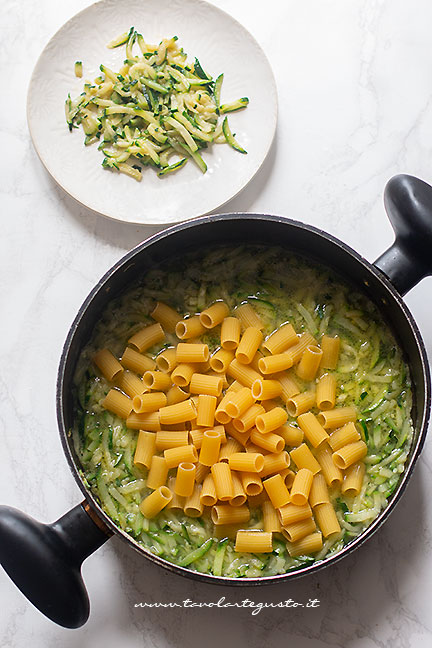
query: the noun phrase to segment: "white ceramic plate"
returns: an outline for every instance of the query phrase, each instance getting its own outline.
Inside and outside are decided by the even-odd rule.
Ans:
[[[48,171],[61,187],[82,204],[108,217],[132,223],[163,225],[181,221],[213,211],[235,196],[251,180],[262,164],[271,146],[277,121],[277,96],[273,74],[267,59],[260,47],[246,29],[226,13],[201,0],[103,0],[80,12],[63,26],[48,43],[37,62],[29,87],[27,112],[30,131],[36,151]],[[229,115],[231,129],[249,154],[241,155],[226,144],[212,146],[202,153],[209,169],[204,175],[191,161],[177,173],[161,178],[149,167],[144,168],[142,181],[101,168],[102,155],[95,144],[85,148],[82,128],[68,132],[64,114],[64,103],[68,93],[74,98],[82,92],[84,78],[92,80],[99,74],[100,62],[117,71],[125,58],[124,45],[111,51],[105,47],[112,38],[129,29],[132,24],[148,42],[158,43],[162,38],[177,35],[191,62],[196,55],[208,73],[215,77],[223,71],[222,102],[228,102],[247,95],[251,101],[246,109]],[[75,60],[83,60],[83,79],[77,79],[74,74]]]

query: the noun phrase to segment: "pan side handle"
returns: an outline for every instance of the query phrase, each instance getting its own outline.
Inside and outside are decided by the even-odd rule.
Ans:
[[[395,233],[395,240],[392,246],[387,250],[375,261],[375,265],[388,277],[400,294],[404,295],[422,279],[426,276],[432,274],[432,186],[413,176],[402,174],[389,179],[384,192],[384,202],[387,213]]]
[[[18,510],[7,506],[0,506],[0,562],[7,573],[24,595],[45,615],[57,624],[67,628],[77,628],[83,625],[88,619],[90,607],[88,595],[81,574],[81,563],[110,537],[111,533],[89,508],[85,502],[76,506],[52,524],[43,524]]]

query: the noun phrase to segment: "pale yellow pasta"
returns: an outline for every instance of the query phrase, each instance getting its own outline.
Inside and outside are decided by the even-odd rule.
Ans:
[[[228,462],[230,469],[233,470],[243,472],[252,472],[259,473],[262,469],[264,465],[264,458],[262,454],[258,453],[238,452],[230,455]]]
[[[195,481],[200,484],[204,481],[205,477],[209,474],[209,467],[203,465],[199,463],[197,463],[197,467],[196,472]]]
[[[245,443],[245,448],[246,452],[253,453],[263,454],[264,455],[268,453],[268,451],[252,442],[249,436],[249,438],[246,444]],[[256,428],[252,428],[250,431],[250,435],[252,431],[256,431]]]
[[[156,365],[155,361],[147,355],[142,354],[131,348],[127,347],[124,351],[122,357],[120,361],[123,367],[130,370],[142,375],[147,371],[155,370]]]
[[[286,355],[290,357],[292,364],[291,366],[298,363],[307,347],[317,344],[315,339],[309,332],[305,332],[298,336],[298,342],[292,346],[286,351]]]
[[[181,315],[171,307],[162,302],[157,302],[153,310],[150,315],[155,320],[160,323],[165,330],[170,333],[174,333],[176,324],[182,319]]]
[[[172,500],[172,494],[168,487],[164,486],[160,486],[142,501],[140,505],[140,512],[147,518],[153,518]]]
[[[329,503],[330,501],[327,484],[325,478],[323,474],[319,473],[314,476],[309,496],[309,502],[313,509],[320,504]]]
[[[217,397],[221,395],[222,389],[222,378],[199,373],[194,373],[191,379],[189,388],[191,394],[205,394]]]
[[[325,429],[333,429],[338,428],[350,422],[355,422],[357,418],[357,411],[355,407],[348,406],[350,407],[342,407],[320,412],[318,415],[318,419]]]
[[[200,321],[199,316],[194,316],[182,320],[177,323],[175,328],[175,332],[178,338],[183,339],[189,339],[201,336],[206,330],[202,325]]]
[[[133,408],[133,401],[127,396],[120,391],[116,389],[110,389],[104,400],[102,402],[102,407],[107,410],[108,410],[123,419],[127,419]]]
[[[314,509],[314,515],[317,522],[324,537],[328,537],[341,531],[341,528],[336,515],[333,505],[329,503],[318,504]]]
[[[218,462],[221,442],[221,436],[219,432],[215,430],[205,430],[203,434],[202,444],[199,457],[199,461],[202,465],[211,466]]]
[[[204,434],[204,429],[194,429],[196,428],[189,430],[189,435],[191,444],[195,446],[197,450],[201,448],[203,438]]]
[[[234,351],[237,347],[239,343],[241,331],[241,326],[240,322],[237,318],[233,317],[228,317],[223,320],[221,328],[221,347],[225,350]]]
[[[307,412],[297,417],[297,423],[303,431],[306,439],[315,449],[322,443],[328,440],[329,436],[320,423],[315,415],[311,412]]]
[[[234,352],[226,349],[221,348],[216,352],[211,357],[209,362],[211,369],[217,373],[222,373],[226,372],[229,365],[234,358]]]
[[[123,371],[123,367],[118,360],[109,350],[105,348],[97,352],[93,357],[93,362],[99,369],[107,381],[111,382],[120,375]]]
[[[355,423],[351,422],[335,430],[331,433],[328,441],[330,446],[334,452],[338,450],[344,446],[348,444],[353,443],[361,439],[360,434],[357,429]]]
[[[261,330],[264,328],[264,324],[259,316],[253,308],[248,302],[237,307],[234,312],[235,317],[238,318],[243,328],[253,327],[257,328]]]
[[[177,467],[180,463],[184,462],[189,463],[194,463],[198,460],[198,456],[195,447],[189,444],[184,446],[175,447],[164,450],[164,455],[168,468],[169,469]]]
[[[321,467],[317,460],[314,456],[309,448],[306,443],[302,443],[300,446],[290,451],[290,455],[292,459],[295,463],[298,469],[305,468],[309,469],[315,474],[321,471]]]
[[[156,431],[156,448],[159,452],[170,448],[183,446],[188,445],[189,437],[189,432],[185,430],[179,430],[175,431]]]
[[[289,503],[284,506],[280,507],[277,509],[280,522],[283,527],[286,527],[296,523],[307,519],[312,517],[312,511],[311,506],[307,503],[300,505],[296,505],[292,503]]]
[[[287,369],[293,366],[293,362],[290,356],[285,353],[273,355],[262,357],[258,363],[258,367],[261,373],[265,375],[278,373]]]
[[[239,473],[242,484],[244,491],[248,497],[255,496],[259,495],[263,490],[263,486],[261,478],[257,473],[251,472],[242,472]]]
[[[286,350],[298,342],[298,337],[292,325],[288,323],[281,326],[266,339],[262,346],[272,355],[279,354]]]
[[[159,370],[165,373],[170,373],[174,370],[177,365],[177,354],[175,348],[167,348],[159,354],[156,358],[156,364]]]
[[[274,400],[268,399],[269,400],[264,400],[260,403],[266,412],[270,411],[270,410],[275,408],[279,406],[278,402]]]
[[[358,462],[364,458],[367,454],[367,446],[365,442],[361,440],[348,444],[333,453],[333,461],[336,466],[341,469],[344,470],[353,464]]]
[[[288,489],[290,489],[293,483],[295,476],[295,472],[288,468],[283,470],[279,473],[283,479],[285,484],[286,485]]]
[[[284,506],[289,503],[290,499],[290,494],[287,488],[283,479],[280,474],[276,474],[272,476],[267,478],[263,481],[263,485],[271,502],[276,509]]]
[[[247,501],[247,496],[243,488],[242,483],[240,476],[236,473],[232,472],[233,489],[234,489],[233,497],[229,501],[230,506],[237,507],[241,506]]]
[[[265,532],[277,533],[281,533],[281,526],[277,511],[269,500],[262,503],[263,526]]]
[[[212,376],[217,378],[221,378],[222,382],[222,390],[226,389],[229,387],[229,383],[227,377],[225,373],[218,372],[212,371],[214,370],[209,370],[208,373],[209,376]]]
[[[322,535],[320,532],[316,531],[298,541],[287,546],[290,556],[293,557],[304,555],[310,555],[318,552],[322,547]]]
[[[187,387],[190,383],[192,376],[196,370],[196,366],[189,364],[182,363],[182,364],[177,365],[171,374],[171,382],[180,387]]]
[[[128,340],[128,344],[136,348],[138,352],[142,353],[144,351],[165,339],[165,334],[160,324],[156,323],[145,327],[136,333]]]
[[[218,539],[223,539],[227,537],[234,540],[238,531],[245,525],[243,524],[231,524],[227,525],[213,525],[213,536]]]
[[[241,444],[237,440],[233,438],[229,438],[226,443],[221,447],[218,462],[224,462],[224,461],[228,462],[229,456],[236,452],[240,452],[242,448]]]
[[[227,369],[227,375],[233,378],[244,386],[251,388],[254,381],[261,378],[260,374],[249,366],[241,363],[235,358],[229,365]]]
[[[277,374],[274,378],[278,380],[282,387],[281,398],[286,402],[287,400],[300,393],[300,389],[298,385],[292,376],[288,373]]]
[[[269,501],[268,498],[266,491],[265,491],[262,486],[262,491],[257,494],[248,496],[248,504],[250,508],[254,508],[262,506],[263,502],[265,501]]]
[[[365,464],[362,462],[358,462],[351,465],[347,470],[345,474],[343,483],[341,489],[342,494],[352,497],[356,496],[360,493],[363,483],[365,472]]]
[[[174,488],[174,492],[179,495],[185,497],[189,497],[193,493],[195,482],[196,467],[194,463],[188,462],[181,462],[178,466],[176,475],[176,479]]]
[[[275,430],[275,434],[281,436],[287,446],[296,447],[300,445],[303,441],[304,437],[303,431],[300,428],[288,423]]]
[[[227,438],[225,428],[225,426],[221,425],[217,425],[212,428],[212,429],[217,432],[219,433],[221,439],[221,443],[224,444],[227,442]]]
[[[269,553],[273,551],[272,538],[272,533],[258,530],[239,530],[236,535],[235,552],[265,553]]]
[[[150,468],[151,462],[155,452],[156,434],[148,431],[140,430],[138,435],[137,444],[134,456],[134,464],[140,467],[145,466],[146,468]]]
[[[167,398],[165,393],[161,392],[152,392],[150,393],[136,395],[133,399],[133,408],[135,412],[140,413],[150,412],[154,412],[158,410],[162,407],[166,406],[167,402]]]
[[[253,383],[251,391],[255,399],[263,401],[276,398],[281,396],[282,391],[282,387],[279,381],[275,380],[268,380],[260,379],[262,380],[257,380]]]
[[[178,364],[183,363],[201,363],[209,361],[209,349],[207,344],[197,343],[183,343],[179,342],[176,348],[176,359]]]
[[[246,446],[250,435],[250,429],[245,432],[241,432],[234,427],[233,422],[231,422],[224,425],[227,432],[232,437],[239,442],[242,446]]]
[[[276,434],[272,433],[262,434],[255,428],[253,428],[249,438],[249,440],[260,448],[262,448],[270,452],[274,453],[283,452],[285,445],[284,439],[280,436]]]
[[[312,533],[316,530],[316,526],[315,522],[311,516],[301,521],[294,523],[282,528],[282,535],[287,538],[291,542],[296,542],[307,536]]]
[[[196,407],[190,399],[178,403],[161,408],[159,411],[160,420],[161,424],[174,425],[182,422],[195,420],[196,416]]]
[[[305,350],[297,367],[297,374],[303,381],[312,381],[316,376],[322,355],[322,351],[317,345],[310,345]]]
[[[313,479],[313,472],[306,468],[300,468],[296,474],[293,482],[290,495],[292,504],[299,506],[301,506],[307,503]]]
[[[175,478],[174,476],[168,478],[168,487],[172,494],[172,498],[170,502],[166,505],[167,510],[172,510],[183,511],[185,504],[185,498],[179,496],[174,492]]]
[[[136,374],[129,371],[123,371],[116,379],[116,386],[120,389],[132,399],[137,395],[143,394],[147,389],[143,382]]]
[[[260,414],[256,417],[255,424],[259,432],[265,434],[273,431],[285,424],[287,420],[288,416],[286,410],[281,407],[276,407],[268,411],[263,414]]]
[[[126,426],[131,429],[141,430],[142,429],[150,431],[159,431],[161,428],[160,421],[159,412],[146,413],[140,414],[134,412],[130,412],[132,413],[127,417],[126,422]]]
[[[232,418],[239,418],[255,403],[255,399],[250,388],[244,387],[238,391],[232,394],[230,398],[225,405],[225,409],[228,415]]]
[[[316,456],[327,484],[331,487],[338,487],[342,482],[343,474],[339,468],[335,464],[332,457],[332,452],[327,444],[323,444],[319,449]]]
[[[332,374],[326,373],[319,378],[316,389],[316,403],[318,408],[322,410],[329,410],[334,408],[336,396],[336,379]]]
[[[336,336],[337,337],[332,337],[325,335],[322,336],[320,345],[322,350],[323,354],[321,358],[321,367],[328,369],[335,369],[338,363],[340,347],[340,338]]]
[[[186,499],[184,507],[184,512],[188,517],[197,518],[202,516],[204,510],[204,506],[201,502],[201,484],[195,483],[194,488],[192,494],[188,497]]]
[[[203,481],[201,493],[200,498],[201,503],[205,506],[212,506],[217,503],[217,499],[216,490],[212,474],[207,474]]]
[[[230,467],[229,467],[228,463],[218,462],[211,466],[211,472],[214,482],[218,499],[222,501],[228,501],[233,498],[234,491]]]
[[[168,469],[165,458],[161,456],[153,455],[147,479],[147,486],[152,489],[156,489],[166,484],[168,473]]]
[[[263,339],[263,336],[260,329],[252,327],[247,327],[244,332],[235,353],[236,359],[243,364],[249,364],[254,357]]]
[[[240,524],[248,522],[250,518],[250,513],[249,508],[245,505],[234,507],[229,504],[221,504],[217,505],[214,505],[211,510],[211,519],[215,525],[228,524]]]
[[[189,398],[189,394],[177,385],[173,385],[166,393],[167,399],[167,405],[173,405],[188,399]]]
[[[260,373],[259,366],[259,360],[263,358],[264,356],[262,352],[258,349],[255,354],[248,366],[250,367],[257,372]]]
[[[258,417],[265,414],[265,410],[262,406],[258,404],[254,404],[240,417],[234,420],[233,423],[235,429],[242,433],[244,433],[251,429],[255,424]]]
[[[264,455],[264,464],[263,468],[260,472],[260,477],[263,478],[275,473],[280,472],[288,468],[290,464],[290,460],[288,452],[284,451],[278,453],[272,453]]]
[[[293,396],[286,401],[286,405],[288,413],[292,416],[298,416],[310,410],[314,406],[315,402],[315,392],[310,391],[306,391]]]
[[[197,414],[197,425],[201,426],[210,427],[214,426],[215,413],[217,402],[217,398],[214,396],[203,394],[198,395]]]
[[[219,403],[216,409],[215,413],[215,417],[216,421],[222,424],[226,424],[230,422],[231,418],[226,410],[226,406],[229,401],[231,397],[231,393],[226,393]]]
[[[145,386],[149,389],[157,391],[162,391],[166,392],[171,388],[172,382],[170,376],[165,373],[161,371],[146,371],[143,376],[143,381]]]
[[[228,316],[229,312],[229,307],[222,301],[217,301],[208,308],[201,312],[200,316],[199,316],[201,324],[207,329],[213,328],[219,324]]]

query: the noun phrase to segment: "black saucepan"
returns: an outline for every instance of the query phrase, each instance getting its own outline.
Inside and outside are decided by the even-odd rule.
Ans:
[[[66,339],[59,367],[57,393],[57,413],[60,436],[69,465],[85,500],[54,523],[45,525],[10,507],[0,506],[0,560],[5,570],[35,606],[58,624],[71,628],[81,626],[89,616],[89,601],[81,575],[81,563],[114,533],[120,535],[129,545],[148,559],[173,572],[204,581],[227,585],[259,585],[287,580],[314,572],[339,560],[371,537],[389,515],[402,495],[424,443],[430,409],[430,377],[424,345],[413,318],[401,297],[425,276],[432,273],[432,187],[412,176],[400,175],[390,180],[385,191],[385,205],[396,235],[395,243],[372,265],[339,240],[320,230],[283,217],[257,214],[229,214],[209,216],[175,226],[150,238],[123,257],[99,282],[82,305]],[[83,483],[70,434],[73,421],[72,381],[77,360],[103,310],[111,299],[128,288],[133,281],[157,263],[199,245],[203,249],[214,244],[242,244],[246,242],[280,246],[330,267],[352,283],[376,304],[398,340],[410,368],[414,391],[413,417],[415,425],[415,436],[406,468],[388,506],[365,532],[335,556],[286,574],[267,578],[233,579],[202,574],[172,564],[146,551],[112,522]]]

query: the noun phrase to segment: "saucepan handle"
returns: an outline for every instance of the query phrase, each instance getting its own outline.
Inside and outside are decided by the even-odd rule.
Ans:
[[[16,509],[0,505],[0,563],[10,577],[26,597],[45,615],[59,625],[69,628],[78,628],[85,623],[89,615],[89,599],[81,574],[81,563],[110,537],[111,533],[105,525],[95,517],[86,502],[78,505],[52,524],[43,524]]]
[[[401,295],[405,294],[421,280],[426,276],[432,274],[432,186],[417,178],[409,175],[401,174],[390,179],[386,186],[384,194],[384,202],[386,210],[395,233],[395,240],[392,246],[387,250],[375,261],[375,265],[387,276]]]

